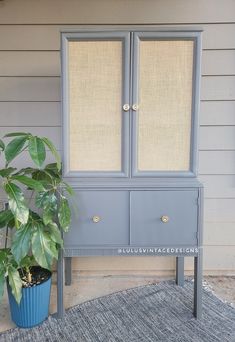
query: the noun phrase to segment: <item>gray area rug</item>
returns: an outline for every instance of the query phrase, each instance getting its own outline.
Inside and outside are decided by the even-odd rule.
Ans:
[[[91,342],[101,341],[106,342],[122,341],[129,342],[157,341],[162,342],[198,342],[202,341],[209,342],[235,342],[235,309],[221,301],[205,288],[203,292],[203,317],[200,321],[195,319],[192,314],[193,288],[193,281],[186,281],[184,288],[176,286],[174,281],[168,281],[153,285],[143,286],[116,293],[78,305],[67,310],[63,320],[57,320],[51,317],[40,326],[30,329],[22,329],[16,328],[0,335],[0,341],[33,342],[39,341],[58,342],[74,341]]]

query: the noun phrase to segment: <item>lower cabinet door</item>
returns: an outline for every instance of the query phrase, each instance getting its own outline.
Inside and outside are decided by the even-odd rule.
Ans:
[[[172,246],[197,245],[197,218],[198,206],[197,202],[198,192],[193,190],[176,191],[172,190],[160,191],[131,191],[130,220],[131,224],[130,229],[130,235],[131,245],[137,245],[152,246],[156,245],[161,246]]]
[[[125,191],[76,191],[71,202],[72,210],[72,222],[71,227],[68,233],[64,234],[65,247],[71,246],[114,245],[125,245],[129,243],[129,193]]]

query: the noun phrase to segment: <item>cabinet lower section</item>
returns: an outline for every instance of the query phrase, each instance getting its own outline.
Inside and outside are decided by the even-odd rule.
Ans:
[[[199,193],[198,189],[166,189],[168,190],[132,190],[128,191],[116,190],[75,190],[75,195],[72,201],[72,223],[71,228],[64,238],[65,244],[65,251],[80,248],[84,255],[92,255],[96,254],[100,255],[97,250],[102,249],[102,255],[109,254],[145,254],[149,255],[154,254],[158,255],[171,254],[196,254],[196,248],[198,245],[198,213],[199,209],[198,200]],[[146,247],[145,251],[138,249],[142,247]],[[86,250],[91,252],[87,254]]]
[[[95,189],[75,189],[75,194],[73,201],[72,225],[69,231],[64,237],[64,250],[60,252],[57,269],[59,282],[57,299],[58,309],[58,317],[62,318],[64,313],[63,298],[63,275],[65,263],[65,284],[70,286],[72,279],[72,257],[81,256],[107,256],[111,255],[128,256],[168,256],[176,256],[176,284],[183,286],[184,280],[184,256],[194,257],[194,316],[199,319],[202,314],[202,207],[203,188],[199,187],[180,187],[164,188],[160,187],[139,189],[135,188],[120,189],[118,188],[101,190]]]

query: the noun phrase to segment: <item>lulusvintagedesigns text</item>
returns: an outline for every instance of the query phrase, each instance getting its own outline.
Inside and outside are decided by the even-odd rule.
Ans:
[[[182,254],[186,255],[191,254],[198,254],[198,248],[190,247],[184,247],[180,248],[176,247],[177,248],[167,247],[158,247],[150,248],[152,247],[147,248],[139,247],[133,247],[131,248],[127,247],[125,248],[118,248],[118,254],[123,254],[127,255],[128,254],[134,254],[138,255],[142,254],[155,255],[174,254]]]

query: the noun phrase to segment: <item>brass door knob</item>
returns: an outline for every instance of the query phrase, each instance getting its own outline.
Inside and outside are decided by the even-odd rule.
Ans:
[[[101,218],[98,216],[93,216],[92,220],[95,224],[96,223],[100,222]]]
[[[139,110],[138,109],[138,105],[137,104],[133,104],[132,106],[132,110],[135,111]]]
[[[167,223],[169,221],[169,217],[165,215],[164,214],[161,218],[161,220],[163,223]]]
[[[123,107],[124,112],[125,111],[129,111],[130,109],[130,105],[128,104],[124,104]]]

